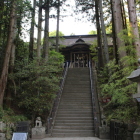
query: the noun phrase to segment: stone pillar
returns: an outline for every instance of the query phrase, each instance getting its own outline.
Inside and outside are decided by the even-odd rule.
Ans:
[[[106,116],[102,116],[101,125],[103,126],[99,127],[99,138],[102,139],[110,139],[110,128],[107,124],[105,117]]]
[[[5,135],[5,133],[3,133],[5,128],[6,128],[6,124],[1,121],[0,122],[0,140],[6,140]]]
[[[5,135],[5,133],[0,133],[0,140],[6,140]]]

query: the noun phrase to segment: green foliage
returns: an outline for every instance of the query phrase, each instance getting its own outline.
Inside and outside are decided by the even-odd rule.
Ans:
[[[28,119],[24,116],[23,115],[19,115],[15,114],[13,110],[9,108],[8,108],[4,110],[1,108],[0,109],[0,121],[1,121],[5,124],[6,124],[4,131],[6,135],[7,140],[8,139],[11,139],[12,131],[16,130],[15,129],[15,125],[14,124],[20,121],[24,121]]]
[[[6,43],[7,45],[7,40],[9,32],[9,27],[10,13],[12,4],[11,4],[13,1],[2,0],[0,4],[0,10],[1,8],[0,13],[0,67],[1,65],[0,69],[0,73],[1,73],[3,62],[4,57],[5,53]],[[18,37],[15,39],[15,43],[18,42],[17,48],[21,45],[18,43],[20,43],[18,38],[21,37],[19,38],[23,37],[23,31],[25,34],[25,29],[27,33],[27,30],[28,22],[30,19],[30,10],[31,4],[29,0],[25,0],[21,1],[22,0],[18,0],[14,1],[16,2],[16,23],[17,21],[16,28],[17,29],[16,32]]]
[[[59,89],[59,83],[61,76],[62,69],[62,65],[64,61],[64,57],[59,53],[52,50],[49,55],[49,60],[47,61],[43,60],[45,59],[37,60],[39,59],[34,59],[33,61],[26,65],[21,69],[17,69],[17,71],[14,76],[16,81],[20,81],[19,85],[17,87],[18,94],[17,97],[19,102],[18,103],[19,106],[26,109],[26,111],[31,113],[32,114],[43,114],[41,113],[45,110],[50,110],[52,103],[52,102],[56,95],[56,93]]]
[[[49,41],[51,44],[50,49],[55,49],[56,45],[56,31],[51,31],[53,32],[49,32],[49,37],[50,37]],[[59,32],[59,40],[62,41],[64,40],[63,36],[65,35],[60,31]],[[66,47],[65,45],[59,44],[59,49]]]
[[[93,31],[91,31],[87,34],[92,35],[98,34],[97,33],[97,31],[91,30]]]
[[[105,113],[108,117],[108,119],[112,119],[113,118],[127,122],[129,121],[133,121],[138,118],[137,117],[136,112],[137,114],[137,107],[135,103],[132,98],[132,94],[136,93],[136,89],[137,85],[138,84],[130,82],[127,78],[130,75],[131,71],[131,69],[127,68],[129,67],[123,68],[119,65],[117,65],[116,66],[115,61],[110,61],[108,64],[99,75],[100,83],[101,94],[101,98],[111,98],[111,100],[107,105],[103,105],[103,107],[105,111]],[[108,72],[108,68],[111,72],[109,75]]]
[[[99,72],[98,76],[101,93],[100,98],[111,98],[111,101],[106,104],[104,103],[102,103],[102,105],[104,109],[105,115],[107,116],[108,120],[113,119],[117,119],[126,122],[138,122],[140,118],[139,118],[137,110],[138,110],[136,102],[132,99],[132,95],[136,93],[137,85],[137,84],[130,81],[126,78],[131,74],[131,72],[137,68],[136,61],[136,53],[135,49],[133,45],[133,40],[131,36],[128,36],[127,31],[125,30],[123,30],[119,35],[126,45],[121,47],[120,50],[124,50],[127,52],[127,56],[121,59],[119,65],[118,63],[117,65],[115,60],[110,61],[103,69],[103,70]]]
[[[3,121],[5,123],[13,123],[26,120],[28,119],[24,116],[15,114],[13,110],[9,108],[2,110],[4,109],[0,108],[0,121]]]
[[[92,54],[92,58],[96,63],[98,61],[97,52],[97,40],[96,40],[90,44],[93,44],[90,46],[91,56]]]
[[[56,37],[56,31],[51,31],[53,32],[49,32],[49,37]],[[59,32],[59,36],[64,36],[64,35],[60,30]]]

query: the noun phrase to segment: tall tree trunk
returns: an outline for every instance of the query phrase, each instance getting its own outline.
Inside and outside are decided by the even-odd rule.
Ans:
[[[98,0],[95,0],[95,7],[96,17],[96,21],[97,35],[97,41],[98,47],[97,45],[98,49],[97,47],[98,51],[98,68],[100,71],[101,67],[103,67],[103,61],[102,48],[101,34],[101,31],[99,17],[99,9],[98,11],[99,5]]]
[[[105,60],[106,60],[105,63],[108,63],[109,61],[109,57],[108,44],[107,38],[106,31],[104,23],[103,13],[102,4],[102,0],[99,0],[99,4],[100,16],[101,26],[103,41],[104,50]]]
[[[127,29],[127,24],[126,17],[126,13],[124,4],[123,0],[121,0],[122,10],[122,15],[123,25],[124,29]]]
[[[97,0],[94,1],[94,0],[93,1],[93,5],[95,1],[95,6],[96,20],[97,35],[97,42],[98,56],[98,70],[102,70],[100,69],[103,68],[103,61],[102,48],[101,33],[100,23],[99,16],[99,1]],[[96,136],[99,136],[99,130],[98,129],[101,124],[100,121],[100,116],[98,114],[99,109],[98,111],[98,107],[97,103],[99,102],[96,102],[96,115],[97,119],[96,122],[95,126],[96,124],[95,132]]]
[[[11,50],[13,42],[14,36],[14,29],[16,14],[15,10],[16,12],[16,1],[14,1],[16,0],[12,1],[11,6],[10,18],[9,33],[7,42],[5,55],[4,60],[2,71],[1,77],[0,80],[0,105],[2,108],[3,104],[3,100],[6,87],[7,83],[8,71],[10,58]]]
[[[40,0],[39,3],[39,10],[38,23],[38,31],[37,44],[37,56],[40,60],[41,54],[41,39],[42,25],[42,0]]]
[[[118,36],[118,35],[123,29],[122,13],[121,10],[122,12],[121,7],[121,0],[112,0],[113,12],[114,17],[115,31],[116,37],[117,47],[119,48],[124,46],[124,42],[122,41],[121,40]],[[121,49],[120,51],[119,49],[119,57],[120,59],[124,57],[125,55],[126,57],[126,51]],[[124,62],[123,62],[124,64],[126,63]]]
[[[15,41],[17,33],[17,18],[15,19],[14,30],[13,41],[12,45],[10,58],[9,69],[9,74],[13,74],[15,62],[15,50],[16,46]],[[9,79],[8,82],[9,80],[8,84],[9,86],[8,86],[7,85],[8,88],[6,96],[6,104],[9,108],[11,106],[11,102],[12,92],[10,88],[11,87],[8,87],[10,86],[13,85],[14,85],[14,89],[15,87],[15,83],[13,79]]]
[[[43,49],[43,57],[47,60],[48,60],[49,50],[49,0],[45,0],[46,4],[45,2],[45,25],[44,36]]]
[[[1,8],[0,13],[0,19],[2,22],[3,18],[4,12],[3,14],[4,6],[4,1],[2,0],[2,2],[0,4],[0,10]],[[2,23],[0,21],[0,43],[1,41],[2,29]]]
[[[31,23],[30,36],[29,50],[29,59],[33,59],[33,54],[34,40],[34,32],[35,18],[35,12],[36,4],[36,0],[34,0],[32,11],[32,16]]]
[[[58,53],[59,49],[59,24],[60,10],[60,0],[58,0],[57,13],[57,24],[56,37],[56,50]]]
[[[136,13],[136,8],[134,0],[127,0],[128,6],[129,17],[130,23],[131,26],[134,39],[134,44],[136,48],[137,57],[140,58],[140,38],[138,30],[137,18]]]
[[[118,55],[118,51],[116,39],[115,27],[114,18],[113,9],[112,0],[111,1],[111,5],[112,19],[112,30],[113,44],[113,49],[114,47],[113,51],[114,57],[116,61],[116,64],[118,64],[119,59]]]

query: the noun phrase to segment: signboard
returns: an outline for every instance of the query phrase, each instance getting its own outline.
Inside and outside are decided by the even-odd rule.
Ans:
[[[12,140],[27,140],[27,137],[28,133],[13,133],[13,135]]]
[[[111,101],[111,98],[103,98],[102,101],[103,103],[107,103]]]

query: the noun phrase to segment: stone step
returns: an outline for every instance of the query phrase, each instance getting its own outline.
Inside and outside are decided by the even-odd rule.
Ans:
[[[72,75],[69,75],[71,76],[67,76],[66,81],[68,80],[69,81],[73,80],[78,81],[90,81],[89,75],[85,75],[84,77],[83,75],[81,76],[82,75],[78,76],[74,75],[76,76]]]
[[[78,100],[69,100],[71,101],[65,100],[61,100],[60,104],[65,104],[63,105],[68,104],[73,104],[73,105],[78,103],[81,104],[87,104],[92,105],[92,104],[91,100],[85,100],[87,101],[83,100],[84,101]]]
[[[83,84],[88,85],[90,84],[89,78],[88,80],[81,81],[79,80],[74,81],[76,80],[72,81],[74,80],[67,80],[65,81],[65,85],[85,85]]]
[[[90,106],[83,106],[85,105],[81,106],[76,106],[66,105],[64,106],[60,105],[59,108],[64,109],[92,109],[92,107]]]
[[[84,114],[60,114],[58,113],[56,117],[93,117],[93,114],[92,113]]]
[[[78,130],[64,129],[53,129],[54,134],[55,133],[59,133],[57,132],[62,133],[70,133],[74,134],[75,133],[80,133],[78,134],[83,133],[90,133],[88,132],[93,133],[95,131],[91,130]]]
[[[94,132],[82,133],[71,133],[73,134],[69,133],[65,133],[61,132],[63,133],[53,133],[52,136],[55,137],[94,137],[95,136]]]
[[[89,75],[85,75],[79,74],[81,75],[77,74],[74,74],[76,75],[67,75],[66,80],[74,80],[85,81],[90,80]]]
[[[58,109],[57,113],[60,114],[85,114],[92,113],[92,110],[64,110],[60,109],[62,110]]]
[[[85,93],[90,93],[91,91],[91,89],[89,88],[83,88],[85,89],[79,88],[80,89],[76,88],[66,88],[68,89],[64,88],[63,91],[63,93],[67,93],[71,92],[76,93],[74,92],[78,93],[76,92],[80,93],[78,92]]]
[[[92,109],[74,109],[70,108],[70,109],[65,108],[67,109],[58,108],[58,111],[56,112],[86,112],[87,111],[92,112]]]
[[[84,70],[86,71],[68,71],[67,75],[68,74],[69,75],[73,75],[77,76],[82,75],[80,76],[89,75],[90,74],[89,70]]]
[[[88,105],[90,104],[79,104],[81,105],[77,104],[73,105],[69,103],[70,104],[64,104],[64,106],[61,102],[60,105],[59,104],[58,109],[70,111],[71,110],[76,111],[77,110],[82,111],[91,110],[92,106],[92,104]],[[67,106],[69,108],[66,108]],[[66,107],[64,107],[65,105]],[[62,107],[62,108],[61,109],[61,107]]]
[[[69,137],[80,136],[78,137],[83,136],[94,136],[94,131],[92,130],[65,130],[57,129],[53,129],[53,135],[51,136],[65,136],[63,137],[67,136]]]
[[[88,123],[83,122],[82,124],[82,122],[78,123],[73,123],[72,122],[70,123],[65,122],[67,123],[61,123],[57,122],[56,121],[55,126],[92,126],[93,128],[94,124],[93,126],[93,122],[88,122],[90,123],[86,122]]]
[[[65,84],[65,85],[68,84],[72,84],[70,83],[75,84],[83,84],[89,82],[90,84],[90,79],[84,79],[86,78],[80,79],[76,78],[72,79],[74,78],[68,78],[70,79],[66,79]]]
[[[78,92],[73,93],[69,92],[64,92],[66,93],[63,93],[61,98],[66,97],[73,97],[75,99],[79,99],[83,97],[90,98],[93,96],[89,93],[76,93]]]
[[[84,125],[85,123],[89,124],[88,123],[94,124],[93,119],[91,120],[64,120],[60,119],[58,120],[59,119],[55,120],[56,125],[58,123],[80,123]]]
[[[92,98],[91,94],[85,94],[87,95],[81,94],[75,94],[73,95],[66,93],[63,95],[62,94],[61,101],[63,100],[67,100],[70,99],[70,101],[74,100],[72,101],[76,101],[83,100],[81,102],[85,100],[86,101],[92,100]]]
[[[86,106],[91,106],[93,104],[89,103],[83,103],[79,102],[73,103],[73,104],[69,102],[70,103],[63,103],[61,102],[59,106],[59,107],[63,106],[72,107],[78,106],[80,107],[83,106],[81,107],[85,106],[88,107]]]
[[[77,86],[78,85],[73,84],[75,85],[70,84],[66,84],[68,85],[64,86],[64,89],[70,89],[68,88],[79,89],[91,89],[89,84],[88,86],[82,84]]]
[[[68,72],[69,73],[83,73],[81,74],[89,73],[89,68],[84,68],[82,69],[78,68],[74,68],[70,69],[69,67]]]
[[[88,68],[86,71],[86,69],[84,70],[73,70],[75,69],[71,70],[69,68],[68,73],[69,74],[76,74],[74,73],[79,74],[79,73],[85,75],[85,74],[89,74],[90,73]]]
[[[84,90],[78,91],[79,90],[75,91],[77,90],[72,91],[68,90],[67,91],[65,90],[64,92],[64,89],[62,95],[66,95],[77,96],[79,95],[79,98],[81,94],[82,95],[89,96],[87,95],[92,96],[91,92],[89,91],[91,90],[85,91]]]
[[[68,102],[67,99],[65,101],[64,99],[60,101],[60,104],[65,104],[63,105],[69,104],[73,105],[78,103],[81,104],[81,103],[86,104],[92,105],[91,99],[86,100],[82,99],[84,100],[76,100],[70,99]]]
[[[87,93],[81,92],[73,92],[73,93],[69,91],[65,91],[67,92],[63,92],[62,94],[63,96],[62,95],[62,99],[64,95],[65,96],[69,96],[68,95],[73,97],[76,98],[74,97],[80,98],[82,95],[87,97],[91,97],[92,96],[90,92],[85,92]]]
[[[63,101],[61,100],[60,104],[65,105],[74,105],[72,106],[77,105],[92,105],[92,104],[91,100],[84,102],[84,99],[83,102],[81,100],[73,101],[73,100],[66,102],[64,99]]]
[[[74,73],[79,74],[79,73],[84,75],[86,74],[89,74],[89,72],[90,74],[89,69],[84,69],[82,70],[78,69],[80,70],[73,69],[69,69],[68,72],[68,74],[76,74]]]
[[[62,129],[66,130],[64,129],[73,130],[93,130],[95,128],[92,126],[85,126],[87,125],[81,126],[75,126],[69,125],[71,126],[65,126],[67,125],[63,126],[59,125],[58,127],[56,124],[56,127],[55,125],[53,129],[55,130],[56,129]]]
[[[90,85],[80,84],[74,85],[76,84],[66,84],[64,88],[70,88],[68,87],[77,88],[82,88],[80,87],[85,88],[90,88]]]
[[[91,109],[87,111],[89,112],[85,113],[87,110],[88,109],[79,109],[81,110],[76,112],[76,110],[70,109],[61,109],[59,107],[57,113],[60,114],[80,114],[78,115],[85,114],[93,114],[93,110]]]
[[[74,100],[74,97],[68,96],[64,97],[59,101],[62,101],[63,103],[63,101],[68,103],[69,102],[73,101],[74,103],[74,101],[76,102],[80,101],[78,102],[91,102],[92,100],[92,98],[90,97],[81,97],[77,99],[75,98]]]
[[[89,95],[90,96],[83,96],[82,98],[79,94],[80,97],[79,97],[74,96],[76,97],[72,96],[68,95],[70,96],[64,95],[61,97],[61,101],[64,101],[62,100],[67,101],[82,101],[80,102],[87,101],[91,101],[92,99],[93,98]]]
[[[69,120],[67,121],[72,120],[92,120],[94,118],[92,117],[56,117],[56,120]]]
[[[92,99],[90,86],[89,69],[90,68],[75,68],[73,69],[68,69],[68,73],[66,79],[62,95],[58,109],[54,124],[54,127],[52,132],[52,136],[63,137],[93,137],[94,135],[94,130],[93,132],[94,127],[92,107]]]

